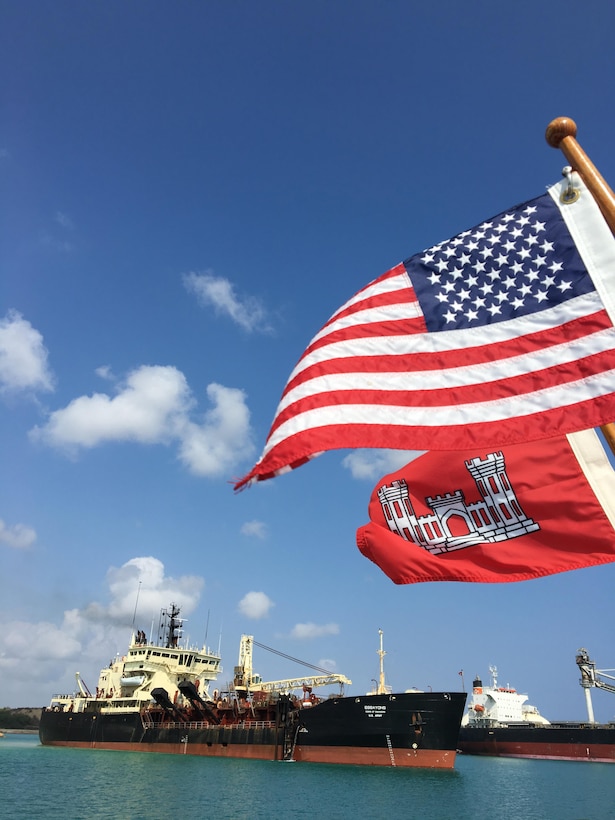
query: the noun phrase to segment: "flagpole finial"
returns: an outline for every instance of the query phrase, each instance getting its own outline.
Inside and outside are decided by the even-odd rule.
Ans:
[[[576,123],[571,118],[565,117],[559,117],[550,122],[546,130],[546,142],[552,147],[559,148],[563,140],[567,137],[576,137],[577,131]]]

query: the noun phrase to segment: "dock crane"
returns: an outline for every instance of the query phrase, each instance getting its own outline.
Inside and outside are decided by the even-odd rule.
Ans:
[[[615,681],[615,676],[606,673],[615,671],[615,669],[597,670],[594,662],[590,660],[589,655],[586,649],[580,648],[577,652],[576,661],[581,673],[580,684],[584,690],[588,715],[588,722],[593,724],[595,721],[591,696],[591,688],[596,687],[610,692],[615,693],[615,683],[610,683],[604,680],[604,677],[611,681]]]

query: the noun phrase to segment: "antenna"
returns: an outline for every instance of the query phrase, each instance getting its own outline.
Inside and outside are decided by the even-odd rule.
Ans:
[[[208,609],[206,624],[205,637],[204,645],[207,646],[207,642],[208,632],[210,613],[210,610]]]
[[[138,586],[137,594],[136,599],[133,617],[132,625],[133,629],[135,624],[137,609],[139,597],[141,584],[143,583],[140,579]]]

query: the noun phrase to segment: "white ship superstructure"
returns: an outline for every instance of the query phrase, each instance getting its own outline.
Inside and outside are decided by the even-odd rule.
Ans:
[[[196,692],[201,697],[209,699],[209,686],[222,670],[220,656],[204,646],[199,649],[181,644],[182,622],[179,616],[179,608],[172,604],[168,609],[162,610],[157,641],[148,640],[144,632],[140,631],[133,632],[127,655],[117,657],[101,670],[95,693],[91,692],[77,673],[78,692],[68,695],[55,695],[50,702],[50,709],[78,712],[95,709],[102,714],[129,712],[145,707],[157,699],[162,690],[174,705],[183,705],[185,701],[184,691]]]
[[[528,696],[517,692],[514,688],[498,686],[497,669],[494,665],[489,667],[493,683],[489,686],[483,686],[481,679],[477,676],[473,682],[472,698],[462,721],[462,726],[477,726],[484,727],[505,726],[510,724],[529,723],[544,725],[549,725],[549,721],[540,714],[537,708],[526,703]]]

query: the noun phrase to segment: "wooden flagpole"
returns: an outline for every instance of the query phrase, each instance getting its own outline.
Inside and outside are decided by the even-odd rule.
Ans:
[[[559,117],[550,122],[546,130],[546,140],[550,146],[560,149],[574,170],[578,172],[597,203],[611,231],[615,234],[615,194],[609,186],[576,140],[577,128],[576,124],[572,119],[565,117]],[[604,424],[600,428],[611,451],[615,456],[615,423]]]
[[[574,170],[578,172],[599,206],[607,223],[615,235],[615,195],[604,179],[576,140],[577,126],[571,118],[561,117],[552,121],[548,126],[546,132],[546,140],[550,146],[560,149]]]

